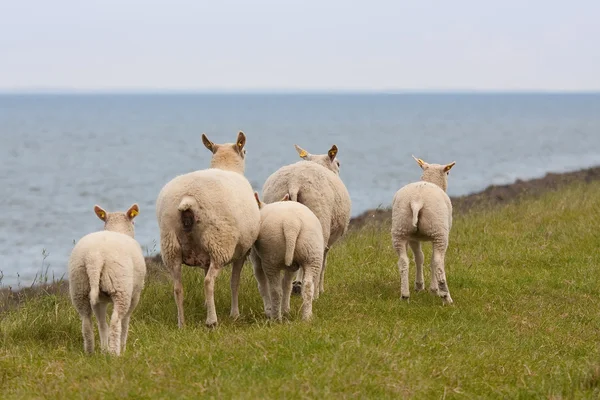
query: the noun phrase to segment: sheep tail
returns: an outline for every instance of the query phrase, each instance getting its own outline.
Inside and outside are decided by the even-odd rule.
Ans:
[[[291,187],[288,194],[289,194],[289,200],[292,201],[299,202],[298,197],[299,199],[299,188],[297,187]]]
[[[195,222],[195,215],[194,210],[197,209],[197,202],[195,198],[191,196],[184,196],[179,204],[178,209],[181,214],[181,220],[184,230],[188,232],[192,230]]]
[[[423,203],[419,201],[412,201],[411,200],[410,205],[413,214],[412,223],[413,227],[417,229],[418,219],[419,213],[423,206]]]
[[[300,224],[291,223],[291,221],[287,221],[289,222],[283,225],[283,231],[286,245],[285,254],[285,265],[289,267],[292,265],[293,261],[296,244],[296,242],[300,232]]]
[[[86,266],[86,269],[89,281],[90,288],[89,297],[91,306],[95,306],[99,301],[99,295],[100,277],[104,266],[104,262],[95,262],[97,263],[92,263]]]

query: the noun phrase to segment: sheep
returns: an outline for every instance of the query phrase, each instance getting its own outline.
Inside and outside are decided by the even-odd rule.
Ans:
[[[172,276],[179,328],[184,328],[183,289],[181,281],[181,264],[203,268],[205,272],[204,286],[205,302],[207,310],[206,325],[211,328],[218,324],[214,300],[214,283],[224,265],[232,264],[231,287],[231,317],[235,318],[239,317],[238,296],[240,274],[244,263],[259,233],[260,219],[260,212],[253,196],[253,189],[244,175],[245,163],[245,134],[239,131],[236,143],[214,144],[203,133],[202,140],[206,148],[212,152],[210,168],[181,175],[174,178],[161,189],[156,202],[156,214],[160,231],[160,243],[162,259]]]
[[[287,193],[281,201],[268,204],[262,203],[256,191],[255,197],[260,209],[261,219],[260,233],[253,247],[250,257],[253,264],[255,276],[264,305],[265,313],[273,319],[281,321],[282,315],[281,299],[283,294],[283,313],[290,313],[290,299],[292,288],[292,280],[297,269],[303,270],[302,292],[303,300],[301,310],[302,320],[310,320],[312,316],[312,306],[313,296],[318,299],[319,291],[314,289],[318,287],[324,252],[324,243],[321,225],[318,219],[309,208],[298,202],[290,201],[290,197]],[[280,270],[285,270],[282,283]]]
[[[125,212],[107,212],[96,204],[94,210],[97,216],[105,222],[104,230],[88,234],[79,240],[72,250],[68,263],[69,289],[71,301],[81,317],[85,352],[90,353],[94,352],[94,337],[92,321],[92,309],[97,319],[102,350],[118,356],[125,350],[127,340],[130,316],[138,304],[143,287],[146,273],[146,264],[140,245],[134,238],[134,229],[133,220],[139,213],[139,206],[135,203]],[[110,334],[106,320],[107,305],[113,302],[113,310],[110,322]]]
[[[423,171],[421,181],[407,184],[395,193],[392,206],[392,227],[391,232],[393,245],[399,257],[398,266],[401,279],[401,297],[409,300],[409,290],[408,275],[409,261],[406,247],[410,246],[415,258],[416,269],[415,290],[420,291],[424,289],[423,268],[424,257],[421,247],[421,241],[431,241],[433,248],[431,267],[431,277],[430,292],[439,294],[445,305],[453,303],[447,283],[444,264],[445,256],[449,241],[449,235],[452,225],[452,205],[450,199],[446,193],[447,187],[447,175],[456,162],[444,165],[435,164],[429,164],[413,156]]]
[[[309,153],[297,145],[295,145],[298,155],[304,160],[281,168],[268,177],[263,186],[263,199],[265,203],[273,203],[289,193],[291,201],[296,201],[305,205],[314,213],[321,223],[325,245],[323,257],[323,263],[320,275],[318,291],[324,293],[324,275],[326,267],[328,252],[332,245],[347,232],[350,219],[351,207],[351,200],[348,191],[339,176],[340,163],[336,156],[338,152],[337,146],[333,145],[327,154],[315,155]],[[300,276],[294,281],[294,292],[300,291]]]

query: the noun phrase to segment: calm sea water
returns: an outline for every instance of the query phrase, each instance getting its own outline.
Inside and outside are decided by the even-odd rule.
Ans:
[[[27,285],[44,264],[58,277],[65,273],[67,260],[75,239],[103,227],[93,212],[94,203],[110,210],[124,210],[136,201],[142,212],[136,219],[136,237],[151,255],[159,250],[159,235],[154,208],[157,195],[162,186],[176,175],[208,167],[211,154],[201,144],[201,133],[206,132],[212,142],[233,142],[239,129],[247,134],[247,177],[259,192],[267,177],[281,166],[300,160],[292,144],[298,144],[313,153],[325,153],[334,143],[338,146],[342,177],[351,195],[354,215],[381,205],[389,205],[395,191],[403,185],[419,178],[420,170],[411,157],[411,153],[430,162],[446,163],[456,161],[450,177],[448,194],[459,195],[481,190],[491,184],[509,183],[518,178],[538,177],[549,171],[560,172],[600,164],[600,94],[431,94],[291,95],[233,94],[211,95],[0,95],[0,203],[0,259],[4,285]]]

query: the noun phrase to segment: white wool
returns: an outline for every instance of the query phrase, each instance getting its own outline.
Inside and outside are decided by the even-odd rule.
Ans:
[[[178,312],[178,327],[184,327],[183,290],[181,279],[181,264],[203,268],[205,272],[204,289],[207,312],[206,325],[211,326],[217,325],[217,317],[214,303],[214,286],[215,280],[222,268],[231,263],[232,267],[231,286],[232,291],[231,308],[231,316],[235,318],[239,317],[238,294],[240,273],[246,258],[258,235],[260,222],[260,213],[253,195],[252,187],[243,174],[245,166],[245,135],[239,131],[237,143],[213,144],[203,134],[203,141],[206,147],[213,152],[211,168],[188,173],[174,178],[163,187],[158,196],[156,207],[156,213],[160,230],[161,253],[164,264],[171,272],[174,284],[174,294]]]
[[[294,274],[299,269],[303,271],[302,291],[303,301],[301,312],[303,320],[309,320],[312,316],[312,307],[313,297],[318,298],[318,290],[314,290],[320,278],[320,273],[324,251],[324,242],[320,222],[311,210],[298,202],[288,201],[289,195],[285,196],[283,201],[267,204],[261,203],[256,192],[256,198],[260,206],[261,224],[259,236],[253,247],[251,257],[258,286],[263,301],[266,314],[274,319],[281,320],[282,312],[287,314],[290,310],[290,299]],[[284,280],[281,279],[281,271],[284,271]],[[281,302],[283,296],[283,308]]]
[[[136,307],[144,284],[146,266],[141,247],[134,237],[133,219],[140,211],[135,203],[127,212],[118,212],[108,213],[96,205],[95,211],[99,218],[105,221],[105,230],[88,234],[78,241],[71,253],[68,266],[70,297],[82,320],[82,331],[85,351],[91,353],[94,349],[94,337],[91,316],[93,311],[97,319],[102,350],[118,355],[125,350],[130,316]],[[107,304],[113,302],[113,311],[110,323],[110,333],[106,321]]]
[[[266,181],[263,187],[263,196],[265,203],[271,203],[279,200],[289,193],[290,200],[304,204],[314,213],[321,223],[325,247],[323,257],[323,264],[319,281],[319,291],[324,292],[324,275],[326,266],[327,254],[331,246],[347,232],[351,213],[351,202],[349,194],[339,175],[340,162],[336,159],[338,148],[334,145],[326,154],[314,156],[296,145],[296,149],[303,161],[282,167],[270,176]]]
[[[426,163],[422,160],[414,158],[424,171],[420,181],[408,184],[397,191],[394,197],[392,207],[392,228],[391,232],[393,245],[399,256],[398,266],[401,278],[401,298],[409,299],[409,292],[408,273],[409,261],[406,246],[410,246],[415,257],[416,273],[415,290],[419,291],[424,288],[423,269],[424,256],[421,247],[421,241],[432,241],[433,251],[431,266],[431,279],[430,290],[439,295],[447,305],[453,302],[448,288],[445,271],[445,255],[449,241],[449,236],[452,225],[452,205],[450,199],[446,193],[447,185],[447,175],[455,163],[444,165]]]

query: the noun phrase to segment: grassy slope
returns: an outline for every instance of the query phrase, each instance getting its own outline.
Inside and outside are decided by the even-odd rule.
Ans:
[[[131,323],[129,347],[122,357],[114,358],[96,353],[93,357],[83,355],[79,318],[64,295],[39,296],[26,302],[19,311],[6,313],[0,323],[0,392],[3,397],[65,397],[108,398],[123,396],[196,398],[199,394],[220,398],[381,397],[448,398],[523,398],[540,397],[597,398],[600,394],[600,258],[598,228],[600,221],[600,183],[573,186],[537,199],[456,217],[447,259],[448,283],[456,305],[448,307],[427,292],[413,294],[409,303],[399,300],[399,276],[387,226],[366,228],[352,233],[330,252],[325,294],[314,304],[315,319],[310,323],[301,322],[296,313],[283,325],[266,322],[250,266],[244,268],[240,302],[242,317],[234,323],[229,317],[229,269],[219,277],[216,288],[220,327],[212,331],[203,327],[204,316],[201,271],[185,269],[187,329],[178,330],[171,285],[163,279],[150,279]],[[298,312],[299,298],[294,296],[293,311]],[[430,256],[430,245],[425,245],[426,257]],[[428,288],[429,268],[424,273]],[[415,274],[411,258],[411,281]]]

